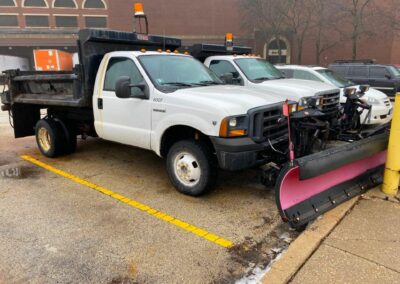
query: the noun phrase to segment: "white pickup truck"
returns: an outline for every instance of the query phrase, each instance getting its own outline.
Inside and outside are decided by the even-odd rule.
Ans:
[[[294,78],[304,80],[317,81],[326,83],[339,88],[341,92],[340,103],[344,105],[346,102],[346,98],[344,93],[346,88],[354,88],[360,91],[360,86],[356,85],[352,82],[343,78],[341,75],[329,69],[323,67],[313,66],[283,65],[276,67],[280,70],[283,71],[288,78]],[[370,112],[366,111],[363,111],[360,118],[360,122],[366,125],[384,124],[392,120],[393,107],[387,95],[376,89],[370,88],[365,93],[363,97],[372,107]]]
[[[204,64],[217,74],[221,78],[226,77],[225,81],[230,84],[243,86],[270,94],[274,94],[278,97],[283,97],[289,100],[298,102],[300,107],[306,107],[310,99],[317,97],[322,97],[322,112],[328,114],[337,115],[339,108],[340,90],[337,88],[325,83],[293,79],[286,79],[280,71],[264,59],[256,56],[240,55],[218,55],[205,58]]]
[[[168,175],[172,183],[180,192],[194,196],[202,194],[211,189],[216,181],[217,167],[228,170],[242,170],[272,161],[279,152],[280,147],[287,147],[287,124],[282,113],[282,102],[285,97],[236,86],[224,85],[216,75],[191,56],[167,51],[145,51],[164,47],[175,50],[181,44],[178,39],[111,31],[89,30],[79,32],[79,65],[72,73],[11,70],[5,73],[10,89],[2,95],[3,110],[11,112],[16,138],[35,135],[39,149],[46,157],[54,157],[74,152],[76,148],[76,136],[80,134],[102,138],[111,141],[147,149],[166,159]],[[47,109],[47,116],[41,119],[40,112]]]

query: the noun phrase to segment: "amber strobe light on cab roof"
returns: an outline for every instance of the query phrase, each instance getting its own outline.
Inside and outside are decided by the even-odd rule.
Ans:
[[[141,3],[135,3],[134,6],[134,12],[135,14],[133,15],[137,16],[141,16],[144,15],[144,11],[143,4]]]
[[[233,34],[231,33],[226,33],[225,38],[225,43],[226,49],[232,51],[233,49]]]

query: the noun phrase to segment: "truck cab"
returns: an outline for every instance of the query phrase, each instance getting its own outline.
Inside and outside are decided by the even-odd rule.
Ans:
[[[232,74],[232,80],[229,81],[230,84],[239,85],[276,95],[285,99],[296,101],[301,105],[305,103],[309,97],[323,97],[323,113],[332,114],[338,113],[340,93],[339,89],[330,85],[320,82],[313,82],[304,80],[288,79],[274,66],[261,57],[245,55],[217,55],[205,58],[204,64],[222,78],[228,74]]]

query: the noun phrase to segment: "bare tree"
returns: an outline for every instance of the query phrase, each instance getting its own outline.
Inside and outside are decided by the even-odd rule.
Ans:
[[[366,23],[370,21],[377,9],[378,8],[373,5],[375,0],[338,0],[336,2],[338,9],[339,13],[341,13],[343,17],[343,26],[346,27],[347,25],[351,27],[351,30],[349,34],[352,42],[352,59],[357,59],[358,51],[358,45],[359,41],[362,36],[367,35],[371,36],[373,31],[372,29],[366,27]],[[348,33],[345,29],[343,32],[344,34]]]
[[[282,0],[242,0],[242,5],[243,9],[246,13],[246,22],[248,26],[251,26],[259,30],[262,34],[265,41],[275,38],[278,44],[279,58],[280,62],[282,54],[282,49],[280,45],[281,42],[280,39],[285,31],[285,20],[284,15],[279,11],[282,11]]]
[[[332,1],[328,0],[313,0],[312,5],[312,12],[313,10],[312,20],[311,37],[313,38],[315,46],[315,60],[317,65],[320,65],[321,59],[322,54],[327,51],[337,46],[343,39],[342,35],[338,29],[340,25],[341,20],[341,16],[336,13],[332,13]]]
[[[281,0],[281,4],[279,13],[283,16],[286,21],[286,25],[291,33],[296,44],[297,49],[297,63],[300,64],[302,63],[303,49],[305,39],[310,30],[312,23],[312,17],[313,11],[312,0]]]

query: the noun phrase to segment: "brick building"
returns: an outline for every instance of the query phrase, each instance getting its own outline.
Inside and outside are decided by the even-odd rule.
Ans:
[[[32,50],[39,48],[55,48],[71,52],[76,51],[75,43],[78,30],[86,27],[133,31],[133,14],[132,7],[135,0],[0,0],[0,54],[22,56],[32,59]],[[277,42],[273,39],[263,39],[257,32],[243,24],[240,0],[207,0],[197,1],[175,0],[142,0],[149,20],[150,33],[176,36],[183,39],[183,43],[187,45],[200,42],[217,43],[223,43],[225,32],[233,32],[235,36],[235,44],[252,46],[256,54],[261,54],[276,63]],[[399,40],[392,35],[373,42],[369,39],[360,42],[359,51],[359,58],[374,58],[383,63],[400,63]],[[344,42],[338,46],[324,53],[321,64],[326,65],[338,58],[349,58],[351,54],[350,42]],[[295,63],[294,56],[296,48],[289,35],[281,39],[285,47],[283,53],[283,60],[288,63]],[[315,64],[314,47],[312,42],[305,44],[303,58],[303,64]]]

